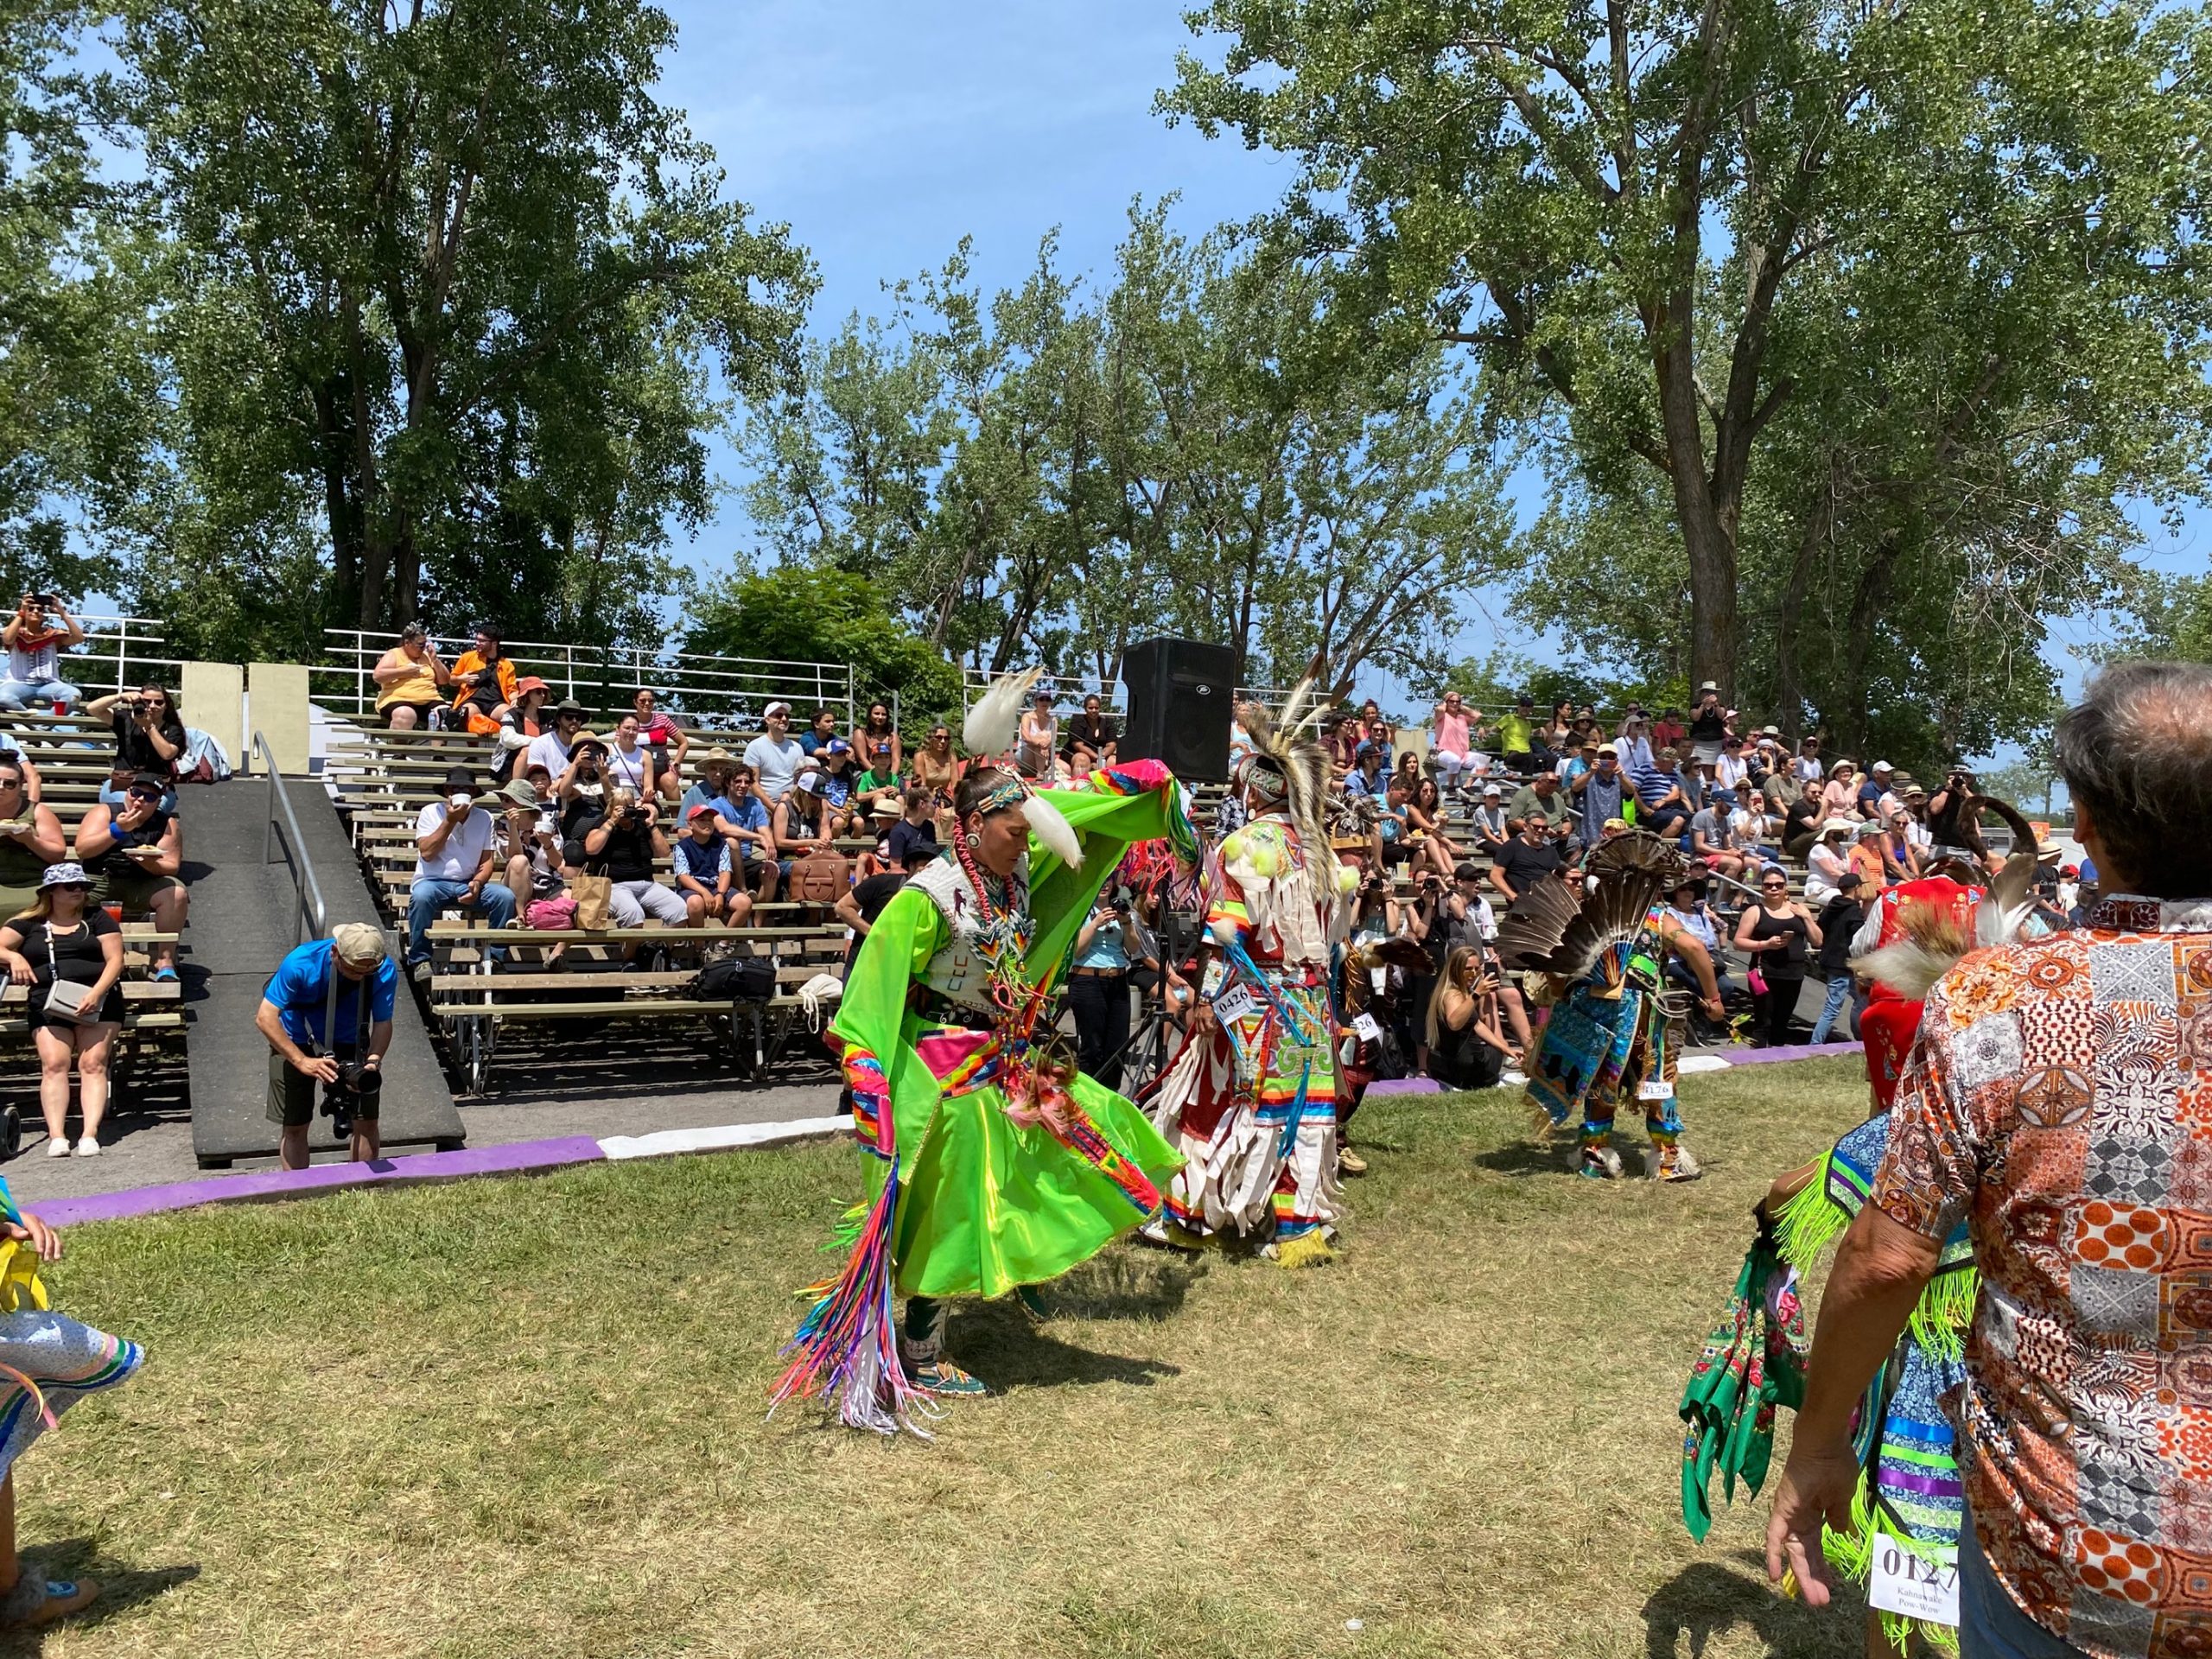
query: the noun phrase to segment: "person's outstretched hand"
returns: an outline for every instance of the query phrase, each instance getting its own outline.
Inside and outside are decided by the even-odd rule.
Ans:
[[[1826,1449],[1802,1443],[1794,1446],[1775,1497],[1766,1534],[1766,1567],[1770,1582],[1781,1582],[1786,1567],[1792,1573],[1808,1605],[1827,1605],[1833,1593],[1834,1576],[1821,1544],[1822,1522],[1846,1534],[1852,1530],[1851,1509],[1862,1470],[1847,1438]]]

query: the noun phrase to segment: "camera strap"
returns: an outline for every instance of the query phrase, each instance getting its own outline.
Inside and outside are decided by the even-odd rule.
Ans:
[[[339,984],[343,976],[340,971],[336,944],[332,942],[330,947],[324,1039],[327,1047],[334,1056],[339,1047],[336,1028]],[[356,984],[354,1047],[359,1049],[365,1046],[365,1037],[364,1027],[366,1018],[368,993],[372,975],[365,977]]]

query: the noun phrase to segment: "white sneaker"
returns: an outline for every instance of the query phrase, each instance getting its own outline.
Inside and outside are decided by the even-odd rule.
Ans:
[[[65,1137],[56,1137],[49,1139],[48,1154],[48,1158],[61,1158],[69,1156],[72,1149],[70,1141]]]
[[[77,1156],[88,1157],[100,1155],[101,1146],[92,1136],[87,1135],[79,1138],[76,1143],[75,1151]]]

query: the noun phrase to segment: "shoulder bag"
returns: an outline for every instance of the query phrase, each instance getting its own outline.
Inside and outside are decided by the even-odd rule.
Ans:
[[[46,938],[51,981],[42,1009],[48,1019],[81,1024],[97,1017],[98,1007],[92,1000],[92,986],[63,980],[59,975],[50,918],[46,924]],[[89,920],[83,923],[89,933]]]

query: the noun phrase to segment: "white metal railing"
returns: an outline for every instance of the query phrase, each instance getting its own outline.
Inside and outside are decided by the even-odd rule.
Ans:
[[[1103,711],[1118,716],[1126,713],[1127,699],[1125,686],[1120,681],[1107,681],[1096,674],[1046,675],[1039,682],[1040,688],[1052,692],[1056,710],[1078,711],[1083,701],[1090,695],[1100,695]],[[1258,686],[1235,688],[1233,702],[1258,701],[1271,708],[1279,708],[1292,688]],[[996,677],[986,670],[964,665],[963,674],[964,702],[970,704],[977,701]]]
[[[710,654],[508,639],[501,648],[520,672],[545,679],[556,698],[574,697],[603,714],[627,709],[638,689],[652,689],[659,703],[701,730],[751,731],[760,728],[761,709],[779,699],[792,704],[795,722],[804,723],[817,706],[843,710],[848,727],[865,709],[860,681],[851,665],[725,657]],[[363,717],[373,712],[378,690],[372,676],[377,662],[399,640],[397,632],[354,629],[327,629],[328,664],[310,668],[312,695],[325,709]],[[473,648],[473,636],[433,637],[431,643],[448,665],[460,652]]]

